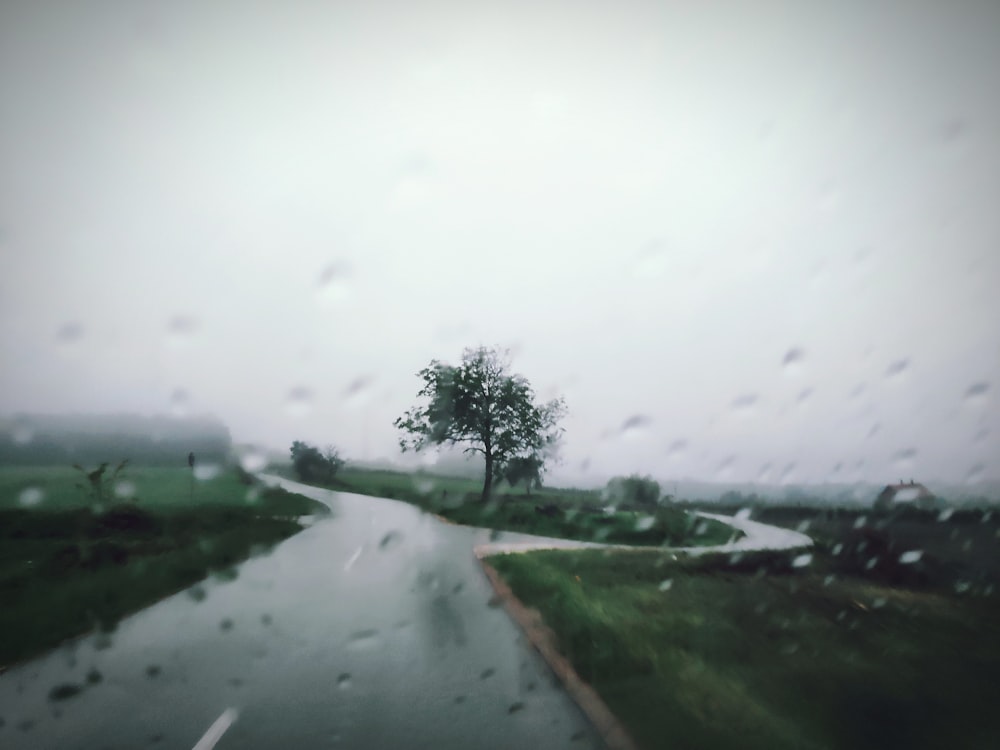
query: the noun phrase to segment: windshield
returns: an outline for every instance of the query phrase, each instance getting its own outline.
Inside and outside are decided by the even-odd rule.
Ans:
[[[866,577],[871,549],[927,567],[926,579],[880,578],[888,592],[921,586],[978,596],[970,621],[992,628],[1000,445],[1000,212],[999,6],[994,2],[658,3],[45,3],[11,0],[0,8],[0,464],[1,596],[20,603],[2,624],[10,647],[0,662],[0,745],[7,747],[329,747],[572,747],[613,745],[482,572],[483,545],[539,538],[674,548],[735,544],[764,532],[695,513],[766,523],[778,536],[745,551],[787,546],[788,575]],[[659,734],[631,714],[684,691],[602,692],[602,670],[581,662],[581,643],[603,643],[603,629],[570,636],[558,623],[583,621],[535,603],[514,560],[497,570],[555,634],[557,649],[641,747]],[[700,704],[691,675],[682,712],[710,725],[711,707],[758,690],[726,671]],[[829,734],[789,728],[790,702],[762,737],[836,744]],[[683,592],[689,571],[658,575],[645,596]],[[884,711],[927,706],[887,686]],[[864,542],[852,572],[820,566]],[[637,674],[656,674],[668,661],[636,656]],[[593,562],[574,558],[568,582]],[[600,605],[611,623],[626,604]],[[948,685],[974,679],[956,665]]]

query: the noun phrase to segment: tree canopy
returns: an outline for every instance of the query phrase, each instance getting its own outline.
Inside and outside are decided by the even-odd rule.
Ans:
[[[330,485],[344,463],[337,450],[332,446],[328,446],[322,451],[316,447],[300,441],[294,441],[290,451],[294,469],[300,480],[307,482],[321,482]]]
[[[455,366],[435,360],[417,374],[424,384],[417,395],[426,402],[409,410],[393,423],[405,434],[399,439],[402,450],[421,450],[430,446],[464,444],[466,452],[481,453],[485,460],[485,475],[481,499],[488,499],[496,476],[500,476],[513,459],[531,459],[537,463],[538,472],[551,455],[562,432],[557,423],[566,411],[562,398],[536,405],[534,391],[525,377],[510,373],[509,352],[481,347],[464,350],[461,365]]]

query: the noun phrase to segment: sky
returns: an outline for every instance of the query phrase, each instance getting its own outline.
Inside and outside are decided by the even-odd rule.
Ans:
[[[732,481],[819,482],[931,479],[975,483],[1000,476],[1000,95],[1000,2],[978,2],[522,2],[47,2],[4,0],[0,19],[0,412],[115,412],[216,414],[240,441],[282,451],[295,439],[337,445],[350,460],[398,457],[394,419],[415,403],[418,371],[432,359],[457,362],[468,346],[503,346],[542,398],[564,396],[569,410],[556,476],[583,483],[626,472]]]

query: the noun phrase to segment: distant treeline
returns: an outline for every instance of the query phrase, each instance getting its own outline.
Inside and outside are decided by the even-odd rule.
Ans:
[[[0,465],[60,465],[78,463],[86,466],[106,461],[118,461],[126,458],[134,465],[163,466],[186,466],[189,453],[193,452],[199,462],[220,462],[226,459],[231,450],[231,439],[227,426],[212,418],[189,418],[147,417],[135,415],[18,415],[11,418],[0,418]]]

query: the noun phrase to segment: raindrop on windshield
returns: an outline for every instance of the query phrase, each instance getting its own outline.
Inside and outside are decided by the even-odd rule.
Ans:
[[[32,486],[24,489],[18,494],[18,502],[20,506],[26,508],[38,506],[44,500],[45,494],[41,488]]]
[[[351,287],[352,269],[346,261],[336,261],[326,266],[319,274],[317,295],[320,302],[343,302],[349,299],[351,295]]]
[[[900,556],[898,561],[902,564],[913,564],[917,562],[922,558],[923,552],[920,550],[912,550],[904,552]]]
[[[290,416],[297,417],[301,417],[307,415],[311,410],[314,398],[314,394],[312,390],[304,386],[294,386],[288,392],[285,402],[286,411]]]
[[[802,373],[805,354],[801,348],[793,347],[787,351],[783,358],[782,363],[783,372],[789,376],[796,376]]]
[[[171,394],[169,401],[170,414],[175,417],[184,417],[189,413],[190,403],[190,398],[189,394],[185,389],[177,388]]]
[[[341,690],[345,690],[350,688],[352,684],[352,678],[350,673],[345,672],[339,674],[337,680],[337,685]]]
[[[670,590],[672,586],[672,579],[664,579],[659,583],[658,587],[659,591],[664,592]]]
[[[221,472],[221,465],[213,463],[197,463],[193,469],[193,473],[196,480],[201,481],[209,481],[219,476]]]
[[[978,382],[969,386],[964,393],[964,398],[965,402],[975,405],[980,405],[985,402],[986,397],[990,390],[990,385],[986,382]]]
[[[890,363],[886,370],[886,376],[890,378],[895,378],[906,372],[910,365],[910,359],[900,359]]]
[[[620,436],[624,439],[633,439],[645,437],[652,422],[648,416],[636,414],[631,416],[624,421],[620,429]]]
[[[807,553],[801,554],[795,557],[792,562],[793,567],[800,568],[805,567],[811,564],[813,559],[812,554]]]
[[[379,639],[379,635],[377,629],[366,629],[353,632],[349,637],[346,644],[349,649],[354,650],[363,650],[375,647],[378,643]]]
[[[83,337],[83,327],[78,323],[74,322],[70,322],[64,324],[57,329],[55,337],[57,343],[61,346],[67,347],[79,343]]]
[[[895,453],[892,457],[892,463],[895,468],[900,469],[912,469],[917,453],[916,448],[906,448]]]
[[[169,320],[167,327],[168,333],[172,336],[180,339],[189,337],[195,334],[199,331],[200,327],[199,321],[194,316],[176,315]]]
[[[675,440],[669,447],[667,453],[668,458],[676,458],[682,456],[688,447],[687,441],[683,440]]]
[[[669,260],[665,245],[660,239],[654,239],[649,242],[635,255],[632,265],[632,273],[636,278],[645,279],[658,278],[663,275],[667,268]]]
[[[376,378],[366,375],[358,377],[351,381],[345,389],[343,394],[346,406],[353,408],[357,408],[365,405],[370,401],[372,388]]]
[[[983,479],[985,471],[985,465],[981,463],[977,463],[970,468],[965,478],[966,484],[979,484]]]
[[[118,480],[114,486],[114,495],[120,499],[134,499],[136,492],[136,485],[131,480]]]
[[[732,410],[739,415],[748,415],[753,413],[754,409],[758,403],[758,396],[754,394],[743,394],[734,399],[731,405]]]
[[[261,471],[267,466],[268,462],[267,458],[262,452],[254,447],[240,455],[239,462],[244,471],[252,473]]]
[[[11,428],[11,438],[16,445],[27,445],[34,439],[34,429],[29,422],[22,417],[16,417]]]

